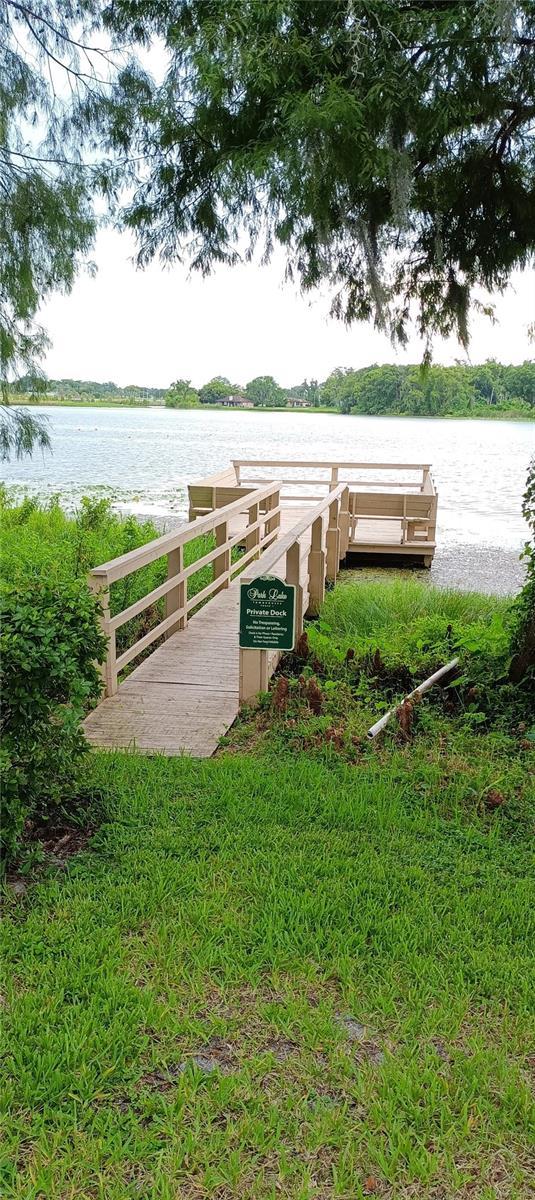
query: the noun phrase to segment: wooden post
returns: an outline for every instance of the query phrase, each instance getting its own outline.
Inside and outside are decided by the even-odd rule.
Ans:
[[[182,580],[165,595],[165,616],[169,617],[176,612],[180,614],[177,618],[176,624],[169,629],[164,636],[166,640],[173,635],[176,630],[185,628],[187,621],[187,612],[186,608],[187,598],[187,580]],[[171,579],[182,572],[184,566],[183,557],[183,547],[180,546],[167,555],[167,578]]]
[[[427,540],[435,542],[436,538],[437,511],[438,505],[438,493],[435,492],[432,497],[430,509],[430,523],[427,527]]]
[[[350,493],[350,540],[355,541],[357,521],[357,497],[358,493],[355,491]]]
[[[325,594],[325,552],[323,548],[323,518],[320,514],[315,520],[312,525],[311,547],[308,558],[309,592],[309,601],[308,614],[316,616],[323,602]]]
[[[91,573],[88,580],[90,589],[100,602],[102,612],[99,617],[99,622],[103,633],[107,641],[107,651],[104,663],[99,664],[99,671],[103,681],[105,698],[114,695],[117,691],[116,648],[116,639],[115,630],[110,628],[110,599],[109,588],[106,577]]]
[[[331,469],[331,477],[329,485],[329,491],[334,490],[338,484],[339,468],[333,465]]]
[[[229,577],[231,562],[231,552],[230,548],[225,548],[228,541],[228,520],[215,527],[215,531],[216,547],[222,547],[222,552],[214,559],[213,570],[213,576],[214,580],[222,577],[221,587],[218,591],[229,587]]]
[[[333,583],[336,581],[340,559],[340,531],[338,525],[338,518],[339,502],[336,500],[329,505],[329,524],[326,537],[327,551],[327,579]]]
[[[278,491],[269,496],[266,503],[266,513],[267,518],[264,527],[264,539],[277,531],[280,527],[281,514],[278,512],[272,517],[267,516],[270,511],[280,507],[280,492]]]
[[[253,699],[261,691],[266,691],[269,683],[268,666],[268,652],[264,650],[246,649],[239,649],[239,694],[240,704]]]
[[[260,537],[260,526],[250,533],[246,533],[245,542],[245,551],[247,552],[259,545]],[[259,516],[259,504],[257,503],[251,506],[248,510],[248,527],[256,522]]]
[[[286,583],[296,586],[295,623],[295,635],[297,640],[303,630],[303,590],[301,584],[300,574],[301,564],[301,549],[299,541],[295,541],[289,548],[286,554]]]
[[[405,494],[403,497],[402,519],[401,526],[401,543],[403,544],[407,539],[407,523],[406,502],[407,498]]]
[[[343,560],[347,553],[349,542],[350,512],[349,509],[349,488],[345,488],[341,497],[339,514],[340,542],[340,556]]]

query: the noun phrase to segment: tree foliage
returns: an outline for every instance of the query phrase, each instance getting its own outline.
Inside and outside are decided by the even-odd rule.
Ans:
[[[199,391],[199,399],[202,404],[215,404],[219,403],[230,395],[236,390],[227,378],[218,375],[201,387]]]
[[[164,400],[167,389],[144,385],[132,384],[121,387],[110,381],[83,380],[68,378],[59,379],[47,378],[44,374],[36,375],[30,373],[22,376],[11,384],[9,390],[14,396],[31,394],[35,399],[51,397],[89,399],[129,400],[133,399]]]
[[[89,250],[97,226],[91,199],[98,180],[83,158],[81,148],[89,131],[86,118],[88,95],[101,86],[91,51],[83,49],[83,38],[93,20],[85,0],[34,0],[30,3],[7,0],[0,8],[0,286],[0,369],[4,380],[8,369],[21,364],[31,366],[47,344],[45,333],[32,324],[39,305],[52,290],[70,290],[79,264]]]
[[[40,304],[54,291],[70,292],[80,265],[86,263],[97,226],[94,198],[97,193],[110,197],[119,177],[119,162],[105,164],[99,146],[99,114],[120,101],[117,84],[125,95],[129,68],[126,58],[100,48],[97,41],[103,8],[94,0],[4,0],[0,7],[0,382],[6,406],[8,379],[22,368],[35,376],[36,364],[49,343],[45,333],[35,320]],[[1,455],[29,453],[34,446],[47,444],[46,428],[40,419],[4,408],[0,414]]]
[[[0,461],[9,461],[13,456],[18,459],[33,454],[34,449],[38,448],[44,451],[50,448],[50,439],[48,431],[46,417],[40,415],[36,417],[28,412],[25,408],[14,408],[8,405],[1,405],[0,410]]]
[[[277,242],[283,246],[289,273],[297,276],[306,290],[326,282],[334,288],[333,311],[347,321],[370,319],[403,342],[414,308],[423,335],[457,333],[463,345],[468,341],[468,314],[474,288],[501,289],[514,269],[527,264],[535,245],[535,153],[532,133],[535,120],[535,4],[530,0],[281,0],[153,0],[113,0],[104,18],[117,35],[164,40],[170,58],[167,76],[142,107],[112,117],[107,130],[111,145],[143,157],[144,167],[124,220],[139,238],[141,263],[160,252],[165,260],[187,253],[194,266],[205,272],[219,262],[236,263],[246,234],[249,254],[259,244],[268,257]]]
[[[419,366],[376,365],[359,369],[336,369],[320,387],[321,405],[337,408],[346,413],[381,414],[407,414],[428,416],[463,415],[491,415],[510,412],[528,416],[535,411],[535,362],[506,366],[492,360],[482,365],[430,366],[424,372]]]
[[[256,406],[263,407],[277,407],[285,404],[286,398],[284,392],[272,376],[267,375],[265,376],[258,376],[247,383],[245,391],[247,396]]]
[[[171,384],[165,395],[165,406],[171,408],[189,408],[198,407],[199,403],[199,395],[197,391],[191,387],[191,380],[179,379]]]

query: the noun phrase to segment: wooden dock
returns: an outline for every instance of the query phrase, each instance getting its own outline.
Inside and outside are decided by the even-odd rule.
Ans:
[[[216,750],[219,740],[232,725],[238,713],[240,701],[239,686],[240,664],[238,646],[239,587],[241,581],[239,576],[196,613],[180,631],[173,633],[119,685],[116,692],[104,699],[85,721],[86,736],[93,745],[110,748],[134,748],[139,751],[174,755],[185,753],[198,757],[210,757]],[[281,514],[281,534],[295,523],[294,512],[287,510]]]
[[[85,720],[85,735],[94,746],[176,755],[210,756],[236,717],[240,704],[266,689],[281,654],[267,650],[240,650],[238,644],[239,585],[259,575],[273,575],[297,587],[296,637],[302,630],[305,617],[317,614],[324,596],[326,580],[335,582],[341,561],[353,553],[402,553],[430,565],[435,547],[437,498],[428,466],[237,461],[229,470],[190,485],[190,520],[184,529],[165,535],[92,571],[89,584],[102,603],[102,623],[109,645],[103,670],[104,698]],[[115,582],[164,557],[167,561],[167,580],[120,613],[110,614],[110,594]],[[116,632],[132,618],[163,603],[164,613],[151,630],[117,657]],[[213,536],[213,549],[188,566],[184,566],[184,547],[201,533]],[[196,594],[188,595],[188,581],[203,565],[212,567],[212,581]],[[416,481],[375,481],[368,479],[383,471],[419,474]],[[123,679],[124,669],[156,643],[155,649]],[[354,470],[365,476],[356,481],[338,476]]]

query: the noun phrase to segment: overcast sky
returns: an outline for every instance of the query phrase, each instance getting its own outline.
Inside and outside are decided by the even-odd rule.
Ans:
[[[165,387],[175,378],[189,378],[197,387],[218,373],[241,385],[258,374],[272,374],[286,387],[312,377],[322,380],[336,367],[359,367],[375,362],[420,362],[423,350],[421,341],[414,336],[405,352],[395,352],[387,338],[361,323],[348,329],[328,316],[329,302],[327,295],[302,298],[296,287],[283,282],[284,260],[280,255],[266,268],[253,265],[218,269],[211,277],[191,276],[183,265],[164,269],[157,263],[141,272],[132,264],[133,244],[127,235],[107,230],[99,234],[94,257],[98,269],[95,278],[81,273],[70,297],[54,296],[41,310],[40,318],[54,343],[43,364],[47,376]],[[501,297],[495,297],[498,325],[481,316],[472,317],[470,359],[478,363],[491,356],[512,364],[534,356],[535,348],[528,338],[528,325],[535,320],[535,271],[515,275],[512,287]],[[455,340],[435,343],[434,361],[449,364],[466,356]]]

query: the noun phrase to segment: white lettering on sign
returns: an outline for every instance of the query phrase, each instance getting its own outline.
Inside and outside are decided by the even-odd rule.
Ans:
[[[287,599],[287,594],[285,591],[281,591],[275,587],[270,588],[268,591],[253,587],[247,590],[248,599],[252,601],[270,601],[271,603],[283,601]]]

